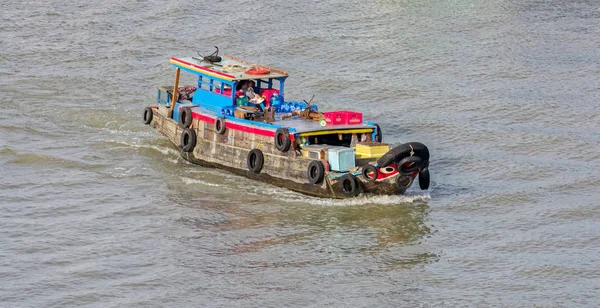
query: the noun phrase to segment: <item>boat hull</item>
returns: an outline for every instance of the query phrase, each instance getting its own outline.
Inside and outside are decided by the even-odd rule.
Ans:
[[[374,181],[369,181],[358,171],[351,172],[356,182],[356,188],[352,193],[348,193],[347,185],[348,181],[344,182],[343,174],[326,171],[322,181],[316,184],[310,184],[306,174],[312,160],[298,155],[293,145],[288,151],[282,152],[277,149],[274,143],[274,138],[267,133],[259,134],[238,129],[226,129],[234,123],[225,121],[226,131],[220,134],[216,129],[214,117],[195,114],[189,129],[195,130],[196,144],[190,152],[181,151],[182,157],[191,163],[218,168],[255,180],[281,187],[312,196],[328,198],[350,198],[362,193],[385,195],[403,194],[406,189],[396,184],[398,174]],[[152,120],[148,124],[165,136],[178,148],[182,148],[181,139],[184,129],[175,121],[167,116],[169,110],[162,106],[151,106],[152,112]],[[258,149],[263,153],[264,163],[259,173],[249,171],[248,160],[249,152],[253,149]],[[415,176],[411,176],[410,180],[411,184]]]

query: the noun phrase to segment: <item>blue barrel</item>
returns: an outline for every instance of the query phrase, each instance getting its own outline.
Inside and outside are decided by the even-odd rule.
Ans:
[[[277,94],[273,94],[273,95],[271,98],[270,104],[271,104],[276,112],[280,112],[281,106],[283,102],[282,97]]]

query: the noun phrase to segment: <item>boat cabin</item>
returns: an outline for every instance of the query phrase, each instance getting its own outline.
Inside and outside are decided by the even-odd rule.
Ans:
[[[288,76],[286,72],[242,60],[225,54],[221,62],[209,62],[197,57],[185,58],[171,58],[170,62],[176,69],[176,83],[178,83],[180,70],[197,76],[197,84],[178,87],[178,96],[173,111],[173,119],[177,119],[179,108],[187,106],[201,106],[205,109],[231,116],[236,108],[240,106],[248,106],[248,99],[242,85],[252,83],[252,91],[265,99],[263,105],[268,108],[273,103],[278,104],[283,102],[284,82]],[[163,104],[170,105],[174,87],[159,87],[158,102]]]

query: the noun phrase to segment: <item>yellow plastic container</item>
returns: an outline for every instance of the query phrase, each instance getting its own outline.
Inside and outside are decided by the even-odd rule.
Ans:
[[[389,151],[389,145],[384,143],[366,142],[360,142],[362,143],[357,143],[355,147],[356,153],[356,158],[379,158]]]

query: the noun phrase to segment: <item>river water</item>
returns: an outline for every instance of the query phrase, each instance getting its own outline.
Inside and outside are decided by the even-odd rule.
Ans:
[[[600,10],[596,0],[452,0],[317,1],[309,2],[258,1],[1,1],[0,23],[0,169],[0,307],[594,307],[600,298]],[[430,146],[432,187],[426,192],[411,187],[406,196],[386,197],[362,196],[348,201],[313,198],[216,170],[187,164],[162,136],[140,122],[142,109],[155,101],[156,86],[172,84],[174,71],[168,62],[169,57],[212,53],[214,44],[226,53],[289,71],[286,96],[290,100],[309,99],[313,94],[320,109],[357,109],[381,125],[387,143],[420,141]]]

